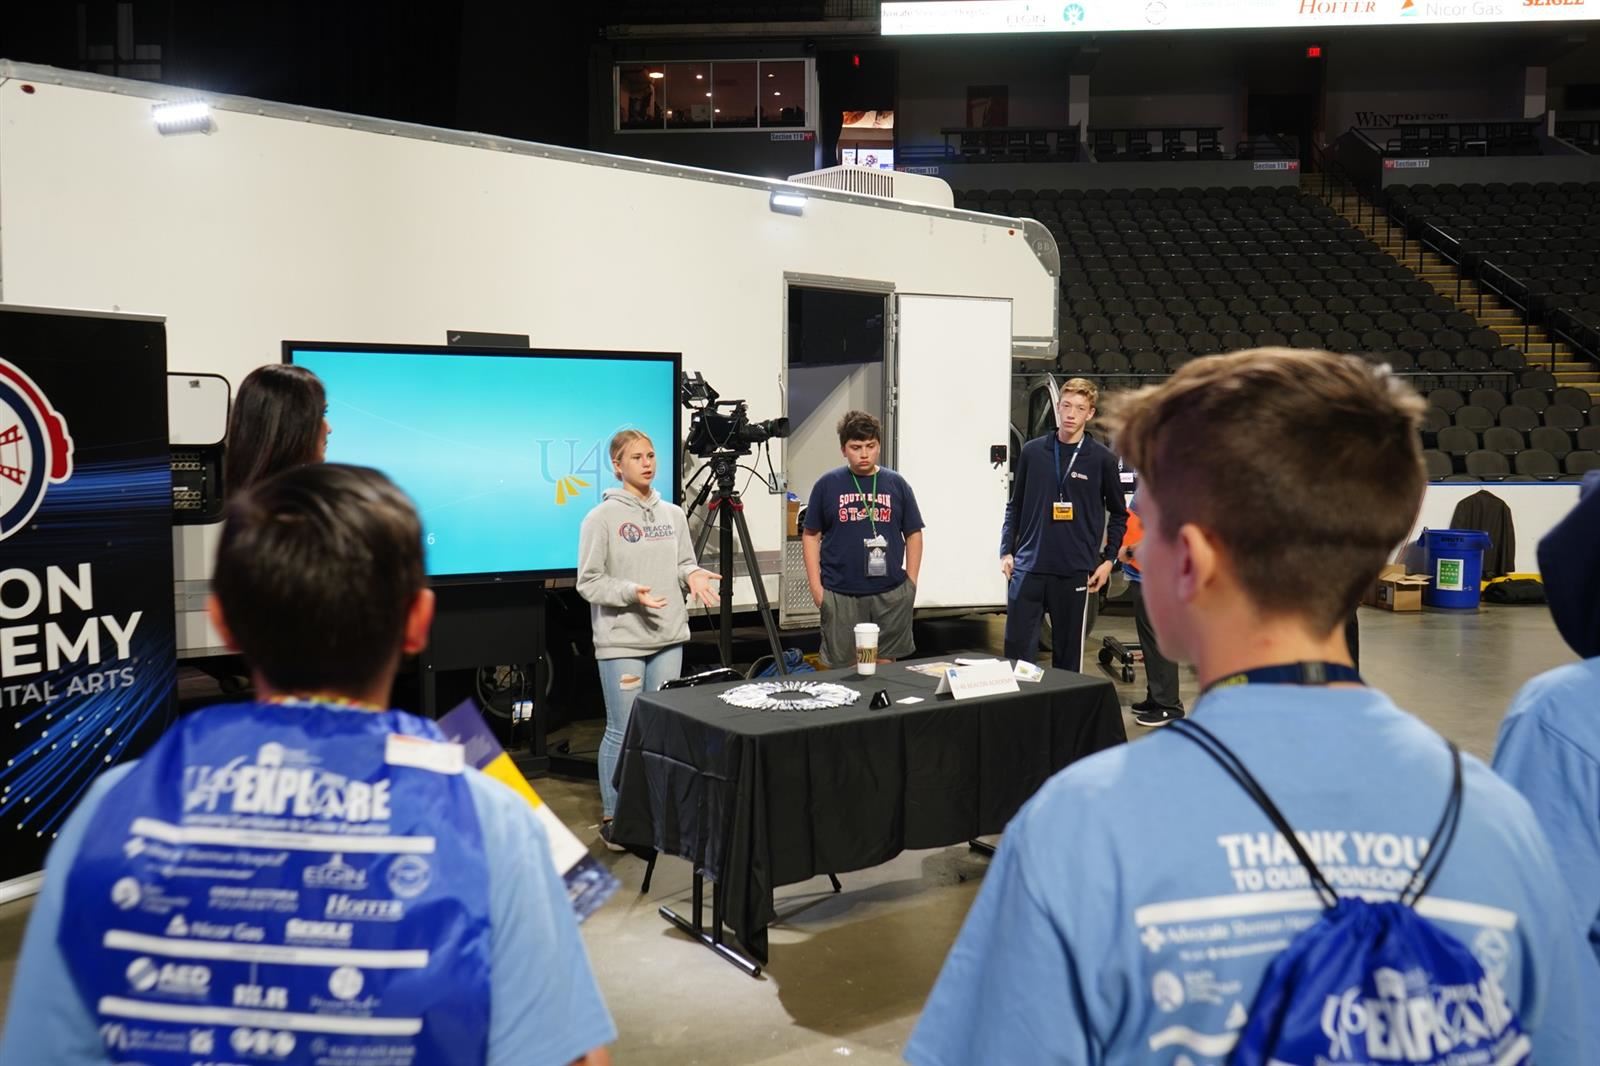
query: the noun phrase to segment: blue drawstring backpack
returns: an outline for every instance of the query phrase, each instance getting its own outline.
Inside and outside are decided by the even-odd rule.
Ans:
[[[1441,868],[1459,823],[1462,803],[1462,771],[1459,751],[1451,744],[1453,776],[1449,800],[1425,856],[1397,901],[1374,901],[1338,896],[1278,809],[1235,754],[1205,728],[1188,718],[1171,723],[1178,733],[1205,750],[1254,800],[1301,861],[1325,907],[1321,919],[1298,935],[1269,966],[1229,1060],[1230,1066],[1381,1066],[1392,1063],[1413,1066],[1528,1066],[1533,1048],[1499,983],[1457,938],[1413,910]]]
[[[800,650],[795,648],[785,648],[784,653],[784,662],[787,673],[792,674],[806,672],[814,672],[814,668],[805,660]],[[770,662],[754,676],[767,677],[776,676],[778,672],[775,662]]]

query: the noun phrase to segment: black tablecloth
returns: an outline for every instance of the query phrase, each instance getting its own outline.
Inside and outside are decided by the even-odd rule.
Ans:
[[[858,678],[852,670],[797,675],[798,679],[836,681],[864,693],[852,706],[818,711],[756,711],[733,707],[716,697],[735,683],[640,694],[633,708],[617,773],[619,795],[613,826],[615,840],[686,858],[720,886],[726,922],[753,957],[766,962],[766,926],[775,916],[772,892],[777,886],[879,865],[904,850],[945,846],[999,831],[1047,778],[1078,758],[1126,740],[1118,698],[1109,680],[1049,668],[1039,683],[1021,683],[1019,692],[962,701],[932,696],[938,680],[909,670],[913,662],[881,665],[875,678]],[[870,711],[868,699],[881,688],[895,701],[915,694],[924,702]]]

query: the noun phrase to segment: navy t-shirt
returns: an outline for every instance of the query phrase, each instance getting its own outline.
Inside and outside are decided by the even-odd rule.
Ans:
[[[854,595],[878,594],[897,588],[904,580],[905,536],[920,531],[924,524],[913,493],[906,480],[889,468],[878,467],[874,496],[874,475],[854,476],[848,466],[841,466],[820,477],[813,487],[808,503],[805,530],[822,533],[820,565],[824,589]],[[874,530],[886,540],[886,573],[880,577],[868,577],[866,541],[874,537]],[[874,497],[875,505],[869,509],[868,497]]]

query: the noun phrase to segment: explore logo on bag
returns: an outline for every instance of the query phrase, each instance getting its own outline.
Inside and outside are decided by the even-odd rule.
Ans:
[[[1465,1053],[1480,1052],[1485,1063],[1505,1061],[1505,1055],[1527,1054],[1527,1038],[1514,1028],[1515,1017],[1505,993],[1491,974],[1473,984],[1438,986],[1431,983],[1427,972],[1417,967],[1405,973],[1381,967],[1371,974],[1375,995],[1357,986],[1327,997],[1322,1014],[1322,1030],[1328,1041],[1326,1061],[1340,1063],[1432,1063],[1444,1054],[1461,1054],[1466,1062]]]

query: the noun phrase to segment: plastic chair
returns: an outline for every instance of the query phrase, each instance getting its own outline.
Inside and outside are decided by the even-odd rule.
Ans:
[[[1474,477],[1485,480],[1501,480],[1511,475],[1511,467],[1506,457],[1500,453],[1484,450],[1476,450],[1466,454],[1466,472]]]
[[[1498,421],[1501,426],[1516,430],[1525,433],[1539,426],[1540,421],[1538,414],[1532,410],[1519,404],[1509,404],[1500,411]]]
[[[1479,437],[1476,431],[1453,425],[1439,431],[1437,438],[1438,449],[1453,457],[1463,457],[1479,448]]]
[[[1537,449],[1529,449],[1517,454],[1515,458],[1515,470],[1518,475],[1553,480],[1561,474],[1561,466],[1549,452]]]
[[[1441,388],[1431,391],[1427,396],[1427,402],[1429,406],[1437,408],[1448,414],[1452,415],[1465,405],[1465,401],[1459,391],[1451,388]],[[1430,367],[1425,369],[1434,369]]]
[[[1518,454],[1525,449],[1526,445],[1522,432],[1502,426],[1494,426],[1484,432],[1482,440],[1483,449],[1511,456]]]
[[[1554,428],[1575,432],[1584,426],[1584,416],[1582,412],[1563,404],[1554,404],[1545,410],[1543,415],[1544,425]]]
[[[1496,389],[1486,388],[1479,388],[1472,391],[1469,398],[1471,403],[1486,409],[1497,415],[1507,404],[1507,400],[1503,393]]]
[[[1590,393],[1583,389],[1571,386],[1563,386],[1556,389],[1553,396],[1553,403],[1570,407],[1585,415],[1589,414],[1594,405],[1593,398]]]

